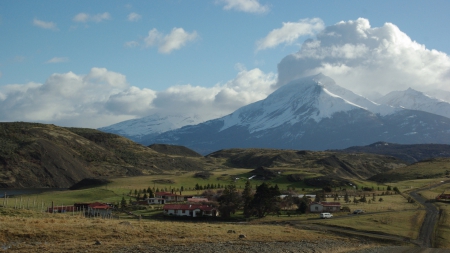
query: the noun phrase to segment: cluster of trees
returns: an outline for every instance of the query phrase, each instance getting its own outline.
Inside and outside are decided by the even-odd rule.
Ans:
[[[206,185],[200,185],[197,183],[194,188],[195,190],[199,190],[216,189],[221,189],[225,186],[218,184],[209,184],[209,183]]]
[[[240,194],[235,185],[227,185],[218,199],[218,208],[223,218],[228,218],[238,210],[243,209],[244,216],[247,218],[252,216],[263,217],[268,213],[275,213],[279,211],[279,199],[280,191],[277,185],[271,187],[268,183],[263,183],[256,188],[256,191],[253,195],[253,191],[251,187],[250,181],[247,181],[243,191]]]
[[[152,198],[155,196],[155,192],[158,192],[159,190],[160,189],[156,189],[156,191],[150,187],[146,188],[148,189],[135,189],[134,191],[130,190],[129,195],[131,197],[135,197],[136,200],[144,200],[148,198]]]
[[[270,184],[264,183],[256,187],[254,192],[249,181],[247,181],[242,192],[238,191],[235,185],[227,185],[218,198],[218,208],[223,218],[227,219],[238,210],[242,210],[245,218],[255,216],[260,218],[265,216],[270,213],[275,214],[279,214],[283,206],[288,207],[296,204],[298,208],[297,212],[306,213],[310,200],[307,198],[301,198],[290,196],[288,196],[283,199],[280,198],[280,190],[278,185],[271,186]]]

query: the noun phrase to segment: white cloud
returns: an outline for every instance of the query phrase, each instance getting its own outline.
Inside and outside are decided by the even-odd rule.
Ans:
[[[270,9],[268,5],[261,5],[258,0],[217,0],[219,1],[215,1],[220,4],[224,4],[223,10],[234,10],[251,13],[265,13],[269,11]]]
[[[277,29],[272,30],[265,38],[261,39],[257,42],[257,50],[262,50],[275,47],[282,43],[291,44],[297,41],[300,36],[313,35],[318,32],[324,29],[324,24],[322,20],[318,18],[311,19],[303,19],[298,22],[289,22],[283,23],[282,27]]]
[[[142,17],[142,16],[136,13],[133,12],[129,14],[127,18],[128,18],[128,20],[132,22],[137,21],[139,21]]]
[[[153,103],[155,107],[156,112],[182,112],[191,113],[194,111],[199,114],[211,119],[217,117],[226,115],[243,106],[248,104],[265,98],[273,91],[272,87],[275,83],[277,76],[271,73],[266,74],[259,69],[253,69],[248,71],[244,69],[240,71],[235,78],[223,84],[217,84],[210,88],[188,85],[180,85],[171,87],[164,91],[158,93]]]
[[[173,114],[197,112],[207,118],[212,118],[228,114],[242,106],[255,101],[263,99],[272,92],[272,87],[276,81],[276,75],[271,73],[267,74],[258,69],[247,70],[242,69],[234,79],[222,84],[217,84],[209,88],[189,85],[178,85],[159,92],[148,89],[141,89],[128,84],[124,75],[102,68],[93,68],[87,75],[78,75],[72,72],[52,74],[43,84],[33,83],[5,85],[0,87],[0,121],[25,121],[51,123],[63,126],[72,126],[98,128],[129,119],[141,117],[156,113],[168,113]]]
[[[58,30],[57,25],[53,22],[48,22],[44,21],[34,18],[33,21],[33,25],[44,29],[52,30],[56,31]]]
[[[125,42],[124,45],[125,47],[132,48],[139,46],[139,42],[135,41],[127,41],[129,42]]]
[[[73,19],[73,21],[78,22],[84,23],[89,22],[100,22],[111,19],[111,15],[107,12],[103,12],[105,13],[101,13],[93,15],[85,13],[80,13],[76,15]]]
[[[67,62],[70,60],[66,57],[53,57],[53,58],[45,62],[48,63],[58,63]]]
[[[278,66],[278,85],[282,85],[296,78],[319,73],[320,72],[332,78],[340,85],[361,94],[366,94],[376,91],[385,93],[395,90],[403,90],[410,87],[422,91],[430,89],[437,89],[450,90],[449,70],[450,66],[450,57],[443,52],[429,49],[413,40],[392,23],[387,23],[380,27],[371,27],[367,19],[360,18],[353,21],[341,22],[327,27],[313,39],[306,40],[298,52],[285,57]]]
[[[186,45],[187,42],[193,41],[199,37],[196,31],[194,31],[191,33],[187,32],[182,28],[173,28],[170,34],[164,35],[155,28],[150,30],[147,37],[144,38],[144,42],[146,47],[158,46],[158,52],[167,54],[172,52],[173,50],[177,50]]]

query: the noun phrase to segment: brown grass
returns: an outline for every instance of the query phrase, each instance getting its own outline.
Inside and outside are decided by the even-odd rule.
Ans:
[[[118,220],[83,218],[79,216],[56,214],[51,215],[37,213],[33,215],[26,211],[9,210],[7,215],[0,216],[0,248],[6,249],[10,252],[25,252],[29,251],[40,252],[45,252],[97,251],[93,245],[97,239],[103,244],[97,250],[106,252],[118,247],[142,244],[150,245],[173,244],[184,244],[208,242],[219,242],[238,241],[238,234],[245,234],[247,241],[289,241],[333,239],[335,236],[319,234],[315,232],[299,230],[288,226],[276,225],[264,225],[252,224],[246,225],[223,223],[194,222],[190,221],[183,222],[144,220],[140,221],[134,220]],[[228,230],[233,230],[237,233],[228,233]]]
[[[417,238],[420,228],[426,213],[424,210],[412,210],[410,211],[394,212],[360,215],[354,215],[345,219],[332,219],[317,221],[320,223],[355,229],[363,231],[370,231],[402,236],[413,239]]]

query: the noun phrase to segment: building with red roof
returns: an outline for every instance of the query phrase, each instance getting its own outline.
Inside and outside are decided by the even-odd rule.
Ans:
[[[88,205],[88,214],[91,216],[100,216],[104,218],[110,216],[112,213],[112,209],[110,205],[104,203],[96,202]]]

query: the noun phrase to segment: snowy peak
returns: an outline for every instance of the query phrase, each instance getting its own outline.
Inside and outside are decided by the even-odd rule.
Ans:
[[[205,121],[201,116],[194,114],[191,115],[181,114],[164,115],[158,114],[153,114],[142,118],[129,120],[98,129],[100,131],[118,134],[129,138],[133,140],[137,141],[143,136],[154,134],[159,134],[163,132],[179,128],[186,125],[192,125],[201,123]]]
[[[320,74],[315,76],[307,77],[295,80],[281,87],[270,95],[265,99],[243,107],[224,118],[224,125],[221,130],[224,130],[232,126],[244,126],[249,128],[250,132],[255,132],[280,126],[284,124],[292,125],[296,123],[312,120],[318,122],[325,118],[331,117],[335,112],[345,112],[356,109],[362,109],[366,110],[366,108],[343,98],[330,91],[327,87],[331,87],[335,90],[339,89],[332,79]]]
[[[450,103],[433,97],[426,94],[422,92],[409,88],[404,91],[393,91],[378,99],[377,100],[378,103],[385,104],[399,108],[402,108],[414,110],[419,110],[439,115],[450,118]]]

